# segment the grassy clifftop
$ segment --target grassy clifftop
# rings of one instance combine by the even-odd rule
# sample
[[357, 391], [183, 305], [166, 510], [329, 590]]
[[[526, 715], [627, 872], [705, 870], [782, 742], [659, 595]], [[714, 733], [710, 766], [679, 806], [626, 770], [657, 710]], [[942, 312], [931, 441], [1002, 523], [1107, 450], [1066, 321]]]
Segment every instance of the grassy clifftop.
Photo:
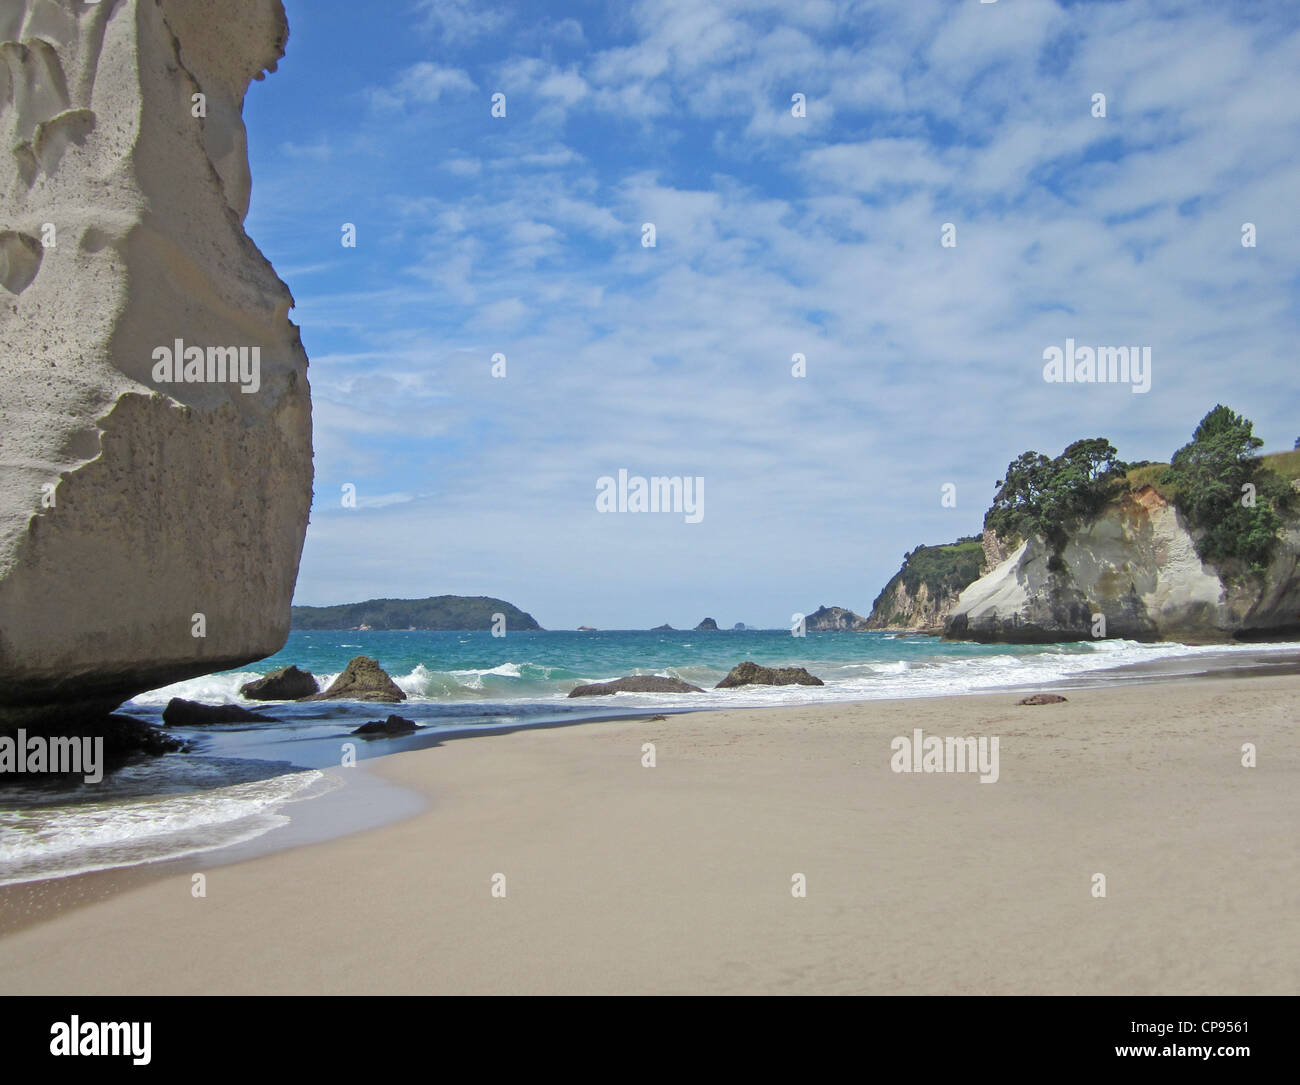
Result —
[[[1126, 474], [1130, 492], [1149, 485], [1167, 501], [1176, 503], [1177, 487], [1161, 480], [1170, 467], [1169, 463], [1154, 462], [1132, 467]], [[1276, 473], [1289, 482], [1300, 478], [1300, 449], [1261, 455], [1260, 459], [1264, 467]]]

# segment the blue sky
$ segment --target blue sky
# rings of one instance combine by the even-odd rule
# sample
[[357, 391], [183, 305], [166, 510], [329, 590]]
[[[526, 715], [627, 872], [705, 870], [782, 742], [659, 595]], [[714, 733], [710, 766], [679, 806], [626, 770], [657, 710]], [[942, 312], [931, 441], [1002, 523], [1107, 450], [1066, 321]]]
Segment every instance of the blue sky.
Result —
[[[1128, 459], [1166, 459], [1217, 401], [1251, 416], [1270, 450], [1290, 448], [1300, 431], [1296, 341], [1300, 328], [1300, 6], [1282, 2], [967, 0], [695, 0], [490, 4], [469, 0], [289, 0], [288, 56], [246, 99], [254, 198], [246, 228], [294, 292], [313, 392], [317, 485], [295, 601], [310, 604], [446, 593], [498, 595], [552, 628], [689, 626], [704, 618], [776, 627], [822, 603], [866, 610], [909, 548], [977, 532], [1004, 466], [1026, 448], [1055, 454], [1076, 437], [1108, 436]], [[1044, 382], [1043, 351], [1070, 338], [1081, 344], [1150, 346], [1152, 387]], [[705, 479], [704, 518], [596, 511], [597, 478], [628, 473]], [[341, 246], [343, 223], [356, 224], [357, 247]], [[1240, 244], [1245, 222], [1256, 224], [1257, 247]], [[493, 94], [505, 94], [506, 117], [490, 116]], [[956, 247], [940, 245], [944, 223], [956, 226]], [[791, 376], [793, 354], [806, 356], [806, 377]], [[506, 378], [492, 378], [495, 353], [506, 355]], [[356, 486], [357, 508], [342, 507], [343, 486]], [[805, 95], [806, 117], [792, 116], [792, 94]], [[655, 223], [656, 247], [641, 245], [645, 222]], [[1095, 93], [1106, 94], [1106, 117], [1093, 117]]]

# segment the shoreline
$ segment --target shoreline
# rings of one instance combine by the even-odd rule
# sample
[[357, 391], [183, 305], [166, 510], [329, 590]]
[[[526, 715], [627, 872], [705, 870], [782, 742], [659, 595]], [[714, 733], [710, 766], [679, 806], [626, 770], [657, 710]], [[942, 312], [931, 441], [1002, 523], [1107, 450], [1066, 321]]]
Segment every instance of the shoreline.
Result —
[[[634, 722], [651, 718], [648, 712], [632, 711], [624, 715], [614, 714], [492, 727], [470, 727], [419, 736], [404, 736], [407, 746], [358, 760], [359, 776], [339, 779], [343, 769], [330, 769], [325, 774], [337, 779], [337, 786], [287, 803], [289, 824], [269, 829], [251, 839], [166, 858], [0, 885], [0, 938], [50, 919], [33, 911], [42, 900], [54, 899], [59, 913], [106, 899], [118, 893], [202, 866], [208, 869], [223, 867], [397, 823], [427, 809], [432, 802], [389, 783], [376, 768], [387, 759], [430, 750], [459, 739], [498, 737], [524, 730], [560, 729], [595, 723]], [[340, 822], [349, 811], [371, 807], [377, 802], [386, 802], [384, 810], [371, 824], [353, 822], [341, 827]], [[691, 713], [691, 709], [665, 709], [662, 715]]]
[[[1242, 679], [1300, 675], [1300, 661], [1242, 660], [1228, 653], [1209, 658], [1191, 655], [1082, 672], [1070, 678], [1031, 684], [960, 691], [939, 696], [911, 696], [775, 705], [632, 708], [580, 716], [489, 726], [470, 726], [370, 741], [381, 750], [357, 762], [365, 767], [360, 777], [341, 778], [342, 769], [315, 769], [335, 778], [335, 787], [323, 787], [321, 794], [291, 800], [278, 810], [289, 821], [244, 841], [197, 850], [177, 856], [0, 885], [0, 940], [11, 932], [46, 921], [44, 916], [32, 915], [32, 904], [45, 896], [57, 897], [59, 909], [96, 901], [201, 864], [214, 869], [396, 823], [427, 809], [432, 803], [385, 783], [381, 765], [392, 758], [433, 750], [462, 739], [499, 737], [526, 731], [550, 731], [606, 723], [645, 723], [657, 716], [674, 717], [735, 712], [775, 712], [949, 701], [993, 697], [1183, 683], [1191, 680]], [[377, 793], [387, 798], [385, 813], [342, 826], [349, 809], [372, 806]], [[1173, 672], [1160, 669], [1173, 661], [1187, 664]], [[1211, 664], [1205, 669], [1193, 669], [1204, 662]]]
[[[364, 918], [367, 901], [389, 914], [390, 901], [404, 901], [410, 912], [388, 916], [395, 927], [416, 940], [423, 938], [421, 923], [441, 921], [420, 911], [427, 894], [449, 889], [435, 881], [412, 896], [407, 859], [420, 869], [419, 852], [450, 849], [443, 862], [461, 871], [487, 864], [474, 875], [474, 899], [466, 898], [464, 885], [441, 902], [469, 925], [487, 922], [487, 876], [507, 863], [489, 857], [505, 846], [511, 852], [511, 863], [567, 870], [575, 889], [592, 872], [583, 870], [585, 852], [538, 831], [563, 819], [571, 803], [587, 815], [578, 824], [567, 825], [593, 846], [595, 855], [604, 856], [599, 877], [637, 881], [638, 862], [617, 858], [623, 845], [671, 883], [679, 876], [671, 855], [703, 848], [718, 860], [734, 852], [753, 853], [751, 817], [764, 822], [767, 799], [781, 799], [801, 810], [814, 806], [831, 826], [862, 812], [874, 789], [861, 790], [863, 773], [888, 792], [901, 779], [887, 773], [888, 750], [880, 743], [868, 753], [859, 746], [868, 733], [879, 740], [882, 719], [886, 731], [907, 734], [910, 723], [920, 721], [928, 733], [982, 733], [995, 721], [1003, 738], [1002, 786], [981, 788], [976, 781], [945, 781], [930, 796], [939, 800], [937, 808], [911, 812], [920, 822], [907, 821], [907, 810], [892, 803], [877, 804], [876, 816], [916, 843], [923, 838], [922, 857], [952, 834], [963, 838], [966, 818], [987, 819], [981, 792], [995, 798], [1012, 791], [1024, 768], [1051, 777], [1061, 770], [1052, 760], [1033, 766], [1032, 750], [1015, 750], [1012, 744], [1032, 738], [1036, 742], [1086, 746], [1097, 733], [1107, 736], [1107, 772], [1099, 778], [1107, 800], [1095, 805], [1091, 817], [1104, 827], [1112, 819], [1112, 807], [1144, 803], [1107, 774], [1117, 769], [1122, 777], [1136, 751], [1195, 716], [1197, 740], [1226, 746], [1243, 728], [1221, 719], [1203, 718], [1207, 703], [1238, 703], [1266, 708], [1269, 760], [1275, 763], [1266, 771], [1263, 756], [1255, 780], [1276, 779], [1279, 743], [1285, 747], [1286, 787], [1266, 799], [1270, 809], [1290, 794], [1300, 769], [1300, 740], [1277, 720], [1293, 720], [1300, 681], [1295, 675], [1219, 676], [1190, 683], [1187, 679], [1139, 680], [1077, 690], [1066, 705], [1021, 707], [1007, 691], [928, 698], [832, 703], [767, 709], [740, 708], [664, 714], [662, 723], [638, 716], [578, 724], [503, 728], [491, 736], [475, 730], [457, 737], [492, 737], [492, 743], [440, 742], [436, 755], [431, 748], [375, 758], [372, 770], [383, 782], [421, 796], [420, 808], [398, 821], [354, 829], [322, 841], [278, 846], [256, 857], [214, 862], [208, 856], [191, 857], [0, 888], [0, 987], [7, 991], [28, 990], [21, 976], [41, 990], [110, 990], [74, 968], [46, 974], [38, 969], [50, 945], [75, 946], [97, 929], [116, 931], [123, 922], [136, 931], [134, 948], [144, 954], [150, 935], [133, 918], [140, 907], [157, 922], [164, 916], [179, 926], [167, 937], [182, 959], [199, 952], [181, 934], [187, 919], [205, 915], [219, 926], [245, 921], [219, 907], [211, 912], [192, 911], [204, 906], [190, 900], [189, 873], [203, 869], [211, 882], [210, 896], [232, 903], [230, 886], [218, 894], [217, 885], [239, 885], [237, 914], [260, 898], [281, 912], [288, 897], [318, 908], [327, 928], [340, 938], [346, 928], [355, 935], [371, 921]], [[676, 757], [672, 748], [689, 738], [692, 754], [710, 764], [695, 764], [695, 786], [673, 793], [689, 809], [663, 808], [653, 796], [635, 794], [640, 785], [674, 775], [664, 763], [652, 773], [639, 766], [638, 750], [648, 736], [664, 751], [660, 758]], [[1018, 834], [1030, 833], [1019, 845], [1042, 857], [1052, 854], [1043, 840], [1033, 839], [1034, 825], [1048, 829], [1071, 806], [1070, 787], [1055, 779], [1046, 793], [1031, 797], [1036, 812], [1011, 804], [1012, 822], [995, 819], [1002, 832], [1014, 824]], [[887, 895], [905, 893], [913, 882], [942, 893], [926, 865], [892, 855], [895, 878]], [[1145, 810], [1111, 845], [1123, 851], [1129, 839], [1156, 837], [1168, 829], [1158, 810]], [[744, 816], [715, 824], [710, 815], [721, 814], [714, 788], [737, 774], [724, 792], [736, 787], [749, 796], [742, 804]], [[267, 935], [277, 931], [291, 942], [291, 952], [330, 952], [310, 923], [291, 934], [269, 922]], [[257, 976], [252, 981], [229, 975], [215, 988], [221, 990], [297, 989], [287, 977]], [[825, 828], [794, 833], [800, 847], [789, 853], [787, 840], [778, 851], [790, 855], [791, 871], [810, 863], [796, 858], [800, 848], [818, 850]], [[621, 785], [594, 772], [592, 758], [609, 769], [609, 753], [616, 749]], [[1254, 885], [1252, 892], [1266, 892], [1268, 884], [1295, 889], [1295, 871]], [[1293, 803], [1274, 811], [1279, 828], [1294, 833]], [[860, 842], [866, 854], [887, 845], [878, 828]], [[1007, 843], [994, 833], [983, 843], [1008, 860]], [[1180, 784], [1167, 796], [1187, 815], [1186, 788]], [[129, 990], [172, 990], [150, 984], [138, 971]], [[822, 937], [834, 940], [834, 923], [848, 914], [843, 900]], [[678, 891], [664, 900], [664, 905], [691, 908]], [[644, 905], [624, 900], [647, 923], [655, 924], [653, 914], [644, 913]], [[552, 780], [547, 767], [557, 757], [568, 767]], [[359, 989], [348, 986], [349, 977], [335, 974], [331, 989]], [[1138, 722], [1115, 730], [1116, 710]], [[315, 883], [317, 893], [294, 893], [302, 879]], [[532, 875], [551, 885], [556, 872], [534, 869]], [[1160, 706], [1177, 706], [1178, 719], [1162, 719]], [[1061, 732], [1054, 722], [1067, 714], [1076, 725]], [[559, 898], [574, 904], [571, 891], [552, 885]], [[341, 883], [332, 872], [360, 866]], [[917, 824], [932, 823], [933, 833], [917, 837]], [[808, 775], [800, 765], [816, 762], [820, 772]], [[793, 830], [768, 824], [779, 838]], [[565, 989], [585, 989], [577, 975]], [[556, 936], [545, 915], [533, 917]], [[410, 976], [401, 989], [421, 989]], [[599, 912], [587, 915], [588, 922], [604, 923]], [[493, 847], [483, 847], [483, 833], [492, 836]], [[716, 830], [720, 838], [708, 846], [709, 831]], [[745, 882], [753, 871], [733, 870]], [[441, 945], [442, 952], [459, 953], [453, 945]], [[466, 989], [496, 988], [467, 982]], [[931, 911], [940, 899], [924, 898]], [[869, 893], [870, 879], [856, 890]], [[1212, 826], [1198, 830], [1215, 838]], [[1014, 984], [993, 989], [1023, 990]], [[788, 899], [788, 888], [773, 899]], [[991, 883], [982, 892], [999, 893]], [[477, 953], [490, 948], [476, 941]], [[649, 989], [669, 989], [656, 981]]]
[[[336, 679], [360, 652], [377, 660], [407, 696], [401, 707], [419, 722], [458, 723], [474, 714], [512, 716], [520, 709], [530, 716], [572, 713], [574, 703], [566, 697], [576, 684], [605, 682], [636, 674], [667, 674], [703, 688], [690, 700], [730, 708], [743, 696], [747, 703], [798, 703], [796, 699], [762, 686], [728, 690], [723, 697], [712, 687], [740, 661], [751, 660], [765, 666], [804, 666], [827, 683], [821, 697], [858, 700], [937, 695], [1075, 679], [1078, 675], [1150, 664], [1155, 672], [1179, 667], [1161, 662], [1196, 656], [1205, 668], [1236, 666], [1236, 656], [1300, 653], [1300, 642], [1219, 643], [1141, 642], [1118, 639], [1038, 644], [985, 644], [879, 634], [809, 633], [807, 641], [791, 640], [788, 630], [745, 631], [743, 644], [728, 636], [707, 637], [650, 635], [637, 631], [575, 644], [569, 633], [531, 633], [510, 646], [461, 640], [442, 643], [421, 638], [452, 636], [395, 631], [344, 644], [301, 641], [258, 663], [257, 670], [220, 672], [145, 693], [127, 704], [125, 710], [155, 721], [169, 697], [178, 697], [207, 704], [263, 705], [240, 696], [238, 687], [279, 667], [293, 665], [310, 670], [322, 684]], [[293, 702], [267, 703], [258, 710], [274, 715], [279, 706], [296, 718], [306, 706]], [[660, 702], [648, 698], [632, 701], [635, 707], [659, 710]]]

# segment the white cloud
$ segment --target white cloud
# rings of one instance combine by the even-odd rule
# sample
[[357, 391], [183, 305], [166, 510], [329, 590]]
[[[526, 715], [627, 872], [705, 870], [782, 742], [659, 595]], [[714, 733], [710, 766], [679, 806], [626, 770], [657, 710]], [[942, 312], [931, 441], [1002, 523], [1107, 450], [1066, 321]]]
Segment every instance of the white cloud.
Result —
[[324, 139], [312, 144], [300, 144], [289, 140], [282, 145], [282, 149], [285, 154], [297, 158], [306, 158], [321, 162], [327, 162], [332, 158], [333, 149], [330, 143]]
[[521, 244], [531, 244], [552, 239], [559, 236], [558, 231], [553, 227], [547, 224], [534, 221], [522, 221], [513, 225], [510, 231], [511, 239]]
[[587, 82], [573, 70], [548, 72], [536, 85], [536, 92], [544, 97], [554, 99], [566, 106], [570, 106], [579, 101], [589, 93]]
[[417, 0], [417, 8], [423, 13], [425, 25], [446, 42], [453, 44], [462, 44], [498, 31], [506, 25], [508, 12], [500, 5], [479, 4], [476, 0]]
[[490, 329], [508, 329], [517, 326], [531, 314], [530, 308], [519, 298], [512, 297], [495, 301], [481, 306], [470, 320], [471, 326]]
[[457, 157], [445, 160], [441, 164], [441, 168], [459, 177], [475, 177], [481, 172], [482, 164], [478, 158], [470, 157]]
[[408, 106], [436, 104], [444, 94], [470, 93], [477, 90], [477, 86], [464, 70], [441, 66], [431, 62], [422, 61], [403, 70], [391, 86], [384, 88], [371, 88], [368, 93], [372, 105], [379, 109], [396, 109]]

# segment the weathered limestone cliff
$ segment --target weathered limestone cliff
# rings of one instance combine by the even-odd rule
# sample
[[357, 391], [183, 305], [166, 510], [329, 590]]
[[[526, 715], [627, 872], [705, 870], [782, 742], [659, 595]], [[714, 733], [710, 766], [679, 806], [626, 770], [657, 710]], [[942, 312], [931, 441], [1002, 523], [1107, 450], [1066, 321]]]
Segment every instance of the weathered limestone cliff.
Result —
[[875, 601], [864, 627], [869, 630], [938, 633], [942, 631], [946, 618], [957, 603], [961, 591], [979, 576], [981, 558], [988, 552], [973, 538], [942, 546], [920, 546], [907, 555], [901, 568], [890, 580]]
[[949, 593], [937, 600], [931, 596], [929, 585], [924, 583], [918, 585], [914, 594], [909, 591], [907, 585], [900, 580], [891, 583], [888, 595], [867, 621], [866, 629], [899, 632], [906, 631], [923, 632], [941, 629], [947, 614], [956, 601], [957, 593]]
[[994, 530], [984, 529], [981, 536], [981, 547], [984, 558], [984, 562], [979, 571], [979, 576], [985, 576], [1004, 561], [1010, 554], [1013, 548], [1005, 541], [1000, 539]]
[[[1041, 538], [1023, 541], [994, 568], [964, 591], [945, 628], [945, 636], [956, 639], [1023, 643], [1089, 639], [1097, 635], [1147, 641], [1163, 639], [1210, 642], [1239, 638], [1289, 637], [1300, 633], [1300, 522], [1288, 523], [1264, 580], [1222, 579], [1217, 569], [1198, 558], [1194, 539], [1180, 514], [1149, 485], [1129, 494], [1073, 533], [1062, 552], [1063, 570], [1048, 569], [1049, 549]], [[1095, 633], [1097, 614], [1105, 618], [1103, 632]]]
[[242, 228], [251, 192], [242, 111], [245, 90], [283, 57], [288, 27], [281, 0], [226, 0], [217, 6], [177, 0], [4, 0], [0, 7], [0, 535], [0, 726], [96, 714], [147, 688], [262, 658], [282, 647], [289, 629], [289, 609], [312, 495], [311, 432], [307, 361], [296, 327], [288, 320], [291, 294]]

